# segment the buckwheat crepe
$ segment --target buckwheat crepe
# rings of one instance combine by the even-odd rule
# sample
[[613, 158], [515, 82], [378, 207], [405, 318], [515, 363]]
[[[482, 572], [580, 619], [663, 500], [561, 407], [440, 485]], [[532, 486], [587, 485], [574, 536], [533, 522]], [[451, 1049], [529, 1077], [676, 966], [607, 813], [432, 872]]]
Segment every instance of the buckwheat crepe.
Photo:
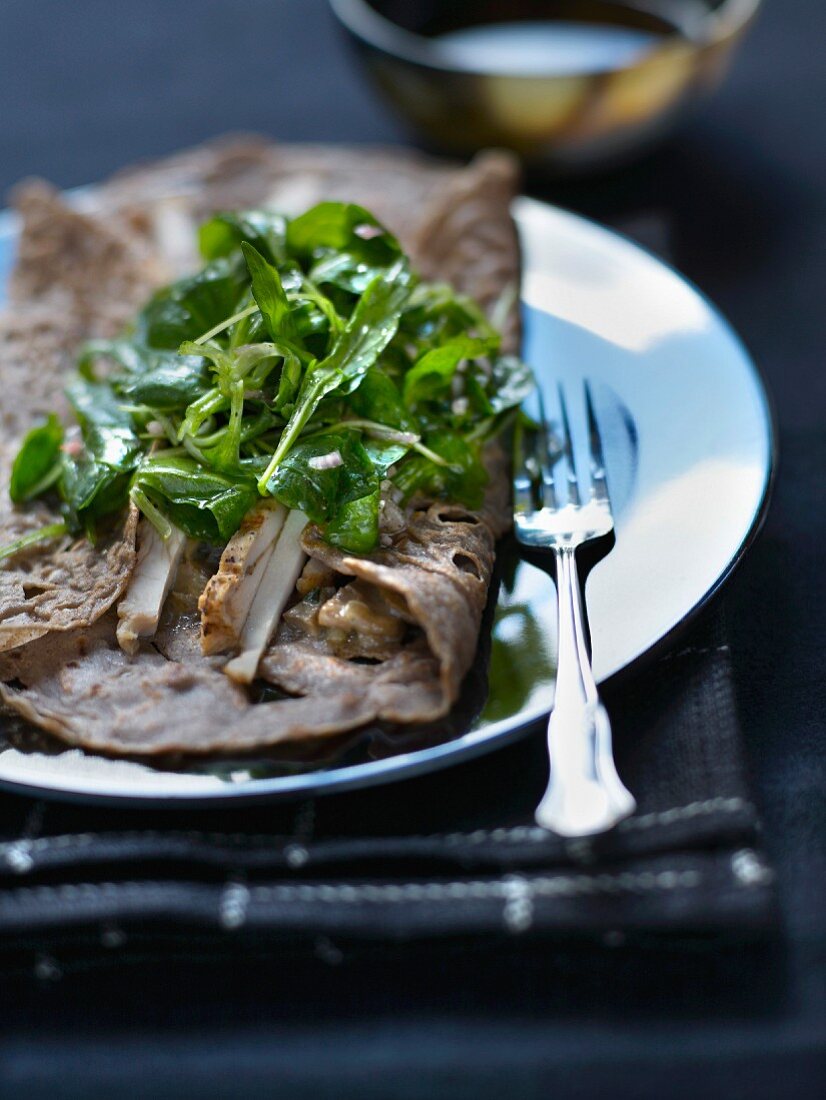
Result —
[[[236, 751], [343, 732], [373, 721], [430, 722], [450, 710], [474, 657], [498, 539], [509, 523], [503, 454], [491, 446], [487, 459], [491, 477], [484, 507], [476, 512], [448, 503], [417, 499], [393, 518], [378, 552], [355, 556], [332, 547], [310, 526], [300, 540], [307, 558], [293, 597], [258, 667], [258, 675], [291, 697], [256, 704], [247, 690], [224, 675], [225, 656], [211, 656], [201, 643], [204, 596], [226, 565], [214, 549], [187, 544], [155, 635], [125, 651], [117, 641], [118, 609], [135, 568], [137, 518], [133, 510], [118, 520], [97, 547], [82, 538], [34, 548], [0, 563], [0, 697], [20, 714], [69, 743], [97, 751], [133, 755]], [[489, 153], [462, 169], [403, 151], [281, 145], [240, 137], [190, 150], [161, 162], [125, 171], [96, 190], [85, 211], [70, 209], [56, 191], [37, 181], [16, 191], [24, 224], [10, 290], [13, 304], [0, 320], [0, 385], [3, 433], [0, 466], [4, 487], [22, 434], [48, 411], [66, 412], [60, 394], [80, 341], [91, 336], [115, 334], [154, 288], [195, 267], [195, 227], [203, 217], [219, 209], [270, 206], [290, 212], [322, 199], [341, 199], [367, 206], [396, 233], [422, 275], [449, 282], [489, 310], [517, 285], [519, 263], [515, 232], [508, 211], [517, 175], [508, 155]], [[0, 546], [51, 520], [43, 502], [15, 508], [4, 493], [0, 503]], [[505, 347], [513, 349], [519, 333], [515, 309], [505, 322]], [[311, 590], [319, 594], [312, 606], [301, 597]]]

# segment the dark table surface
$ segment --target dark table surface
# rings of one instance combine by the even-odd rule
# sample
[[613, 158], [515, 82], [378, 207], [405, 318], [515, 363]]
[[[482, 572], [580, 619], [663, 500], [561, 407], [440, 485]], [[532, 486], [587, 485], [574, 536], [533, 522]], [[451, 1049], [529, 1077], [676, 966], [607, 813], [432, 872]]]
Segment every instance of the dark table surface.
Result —
[[[583, 183], [534, 184], [534, 192], [650, 242], [717, 302], [749, 344], [772, 389], [778, 417], [781, 459], [774, 499], [764, 533], [723, 594], [736, 664], [738, 697], [767, 849], [777, 869], [783, 928], [775, 948], [732, 942], [708, 953], [677, 943], [628, 950], [545, 943], [347, 951], [323, 944], [315, 957], [279, 957], [265, 948], [226, 958], [166, 959], [67, 967], [57, 982], [46, 965], [14, 984], [0, 1036], [0, 1090], [8, 1095], [112, 1096], [120, 1080], [136, 1095], [451, 1096], [797, 1096], [822, 1095], [826, 935], [826, 734], [824, 730], [824, 585], [820, 547], [826, 534], [822, 492], [826, 453], [823, 350], [826, 310], [826, 149], [824, 138], [826, 5], [819, 0], [769, 0], [724, 89], [670, 146], [624, 172]], [[0, 8], [0, 189], [29, 174], [41, 174], [64, 186], [90, 182], [136, 158], [158, 155], [229, 129], [253, 129], [284, 139], [366, 142], [407, 140], [404, 133], [364, 86], [321, 0], [140, 0], [130, 5], [97, 0], [7, 0]]]

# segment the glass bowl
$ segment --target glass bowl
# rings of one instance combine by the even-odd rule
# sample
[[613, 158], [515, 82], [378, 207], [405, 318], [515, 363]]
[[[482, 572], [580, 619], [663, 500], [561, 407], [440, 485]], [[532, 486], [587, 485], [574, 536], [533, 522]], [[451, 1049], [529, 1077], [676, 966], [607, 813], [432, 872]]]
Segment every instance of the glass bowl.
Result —
[[630, 158], [666, 134], [719, 84], [740, 41], [762, 0], [449, 0], [330, 0], [331, 8], [353, 43], [370, 77], [386, 99], [429, 146], [455, 154], [468, 154], [488, 145], [514, 149], [526, 162], [565, 172], [590, 170]]

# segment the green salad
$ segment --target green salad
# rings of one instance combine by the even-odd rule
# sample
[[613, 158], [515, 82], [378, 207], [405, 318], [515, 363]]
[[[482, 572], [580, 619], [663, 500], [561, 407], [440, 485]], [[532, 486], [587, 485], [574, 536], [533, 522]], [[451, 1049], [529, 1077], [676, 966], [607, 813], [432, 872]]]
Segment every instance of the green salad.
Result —
[[5, 549], [3, 557], [27, 542], [71, 532], [95, 537], [101, 523], [131, 500], [164, 538], [176, 527], [192, 538], [224, 545], [259, 498], [271, 497], [317, 523], [329, 542], [350, 552], [366, 553], [378, 546], [382, 495], [406, 502], [417, 495], [480, 507], [487, 480], [482, 447], [507, 426], [533, 385], [530, 371], [518, 358], [501, 353], [501, 336], [475, 303], [444, 285], [419, 280], [395, 237], [366, 210], [356, 205], [325, 201], [292, 220], [267, 211], [218, 214], [200, 228], [201, 271], [158, 290], [121, 338], [88, 343], [80, 353], [77, 374], [66, 389], [78, 426], [65, 428], [55, 415], [28, 433], [14, 462], [10, 491], [15, 503], [53, 493], [65, 518]]

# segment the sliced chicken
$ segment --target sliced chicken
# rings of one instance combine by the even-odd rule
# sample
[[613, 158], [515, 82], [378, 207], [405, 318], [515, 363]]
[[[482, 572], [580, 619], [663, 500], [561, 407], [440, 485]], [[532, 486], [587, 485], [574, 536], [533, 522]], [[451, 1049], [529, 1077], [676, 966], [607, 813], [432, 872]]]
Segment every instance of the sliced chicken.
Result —
[[163, 539], [150, 522], [142, 518], [138, 530], [138, 548], [136, 564], [126, 593], [118, 605], [117, 641], [126, 653], [133, 654], [137, 651], [141, 638], [154, 636], [166, 598], [175, 579], [187, 537], [175, 527], [167, 539]]
[[301, 545], [301, 536], [308, 522], [306, 515], [297, 510], [292, 510], [288, 514], [277, 542], [267, 562], [243, 629], [240, 641], [240, 654], [226, 665], [224, 672], [237, 683], [249, 683], [255, 678], [260, 660], [277, 626], [286, 605], [293, 593], [307, 557]]
[[204, 655], [209, 656], [238, 649], [249, 613], [265, 573], [266, 566], [275, 547], [287, 515], [285, 507], [273, 501], [261, 501], [245, 518], [235, 535], [231, 538], [222, 555], [218, 570], [206, 585], [198, 604], [201, 615], [201, 647]]

